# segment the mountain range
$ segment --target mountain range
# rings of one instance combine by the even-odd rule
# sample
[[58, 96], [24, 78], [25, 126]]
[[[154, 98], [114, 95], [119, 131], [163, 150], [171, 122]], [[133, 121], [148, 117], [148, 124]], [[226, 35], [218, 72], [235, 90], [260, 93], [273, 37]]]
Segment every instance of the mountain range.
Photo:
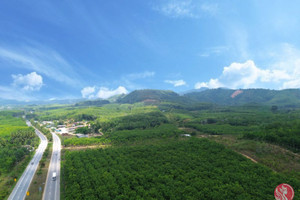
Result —
[[254, 104], [273, 105], [291, 107], [300, 106], [300, 89], [271, 90], [269, 89], [239, 89], [237, 90], [224, 88], [212, 89], [202, 88], [197, 90], [192, 90], [179, 94], [170, 90], [151, 90], [153, 89], [136, 90], [126, 95], [116, 95], [106, 100], [96, 99], [98, 100], [75, 99], [47, 101], [22, 102], [14, 100], [0, 100], [0, 105], [30, 105], [53, 104], [73, 104], [76, 106], [100, 106], [111, 102], [122, 103], [126, 103], [130, 104], [140, 102], [151, 103], [170, 102], [188, 104], [202, 102], [211, 103], [221, 105], [237, 105]]

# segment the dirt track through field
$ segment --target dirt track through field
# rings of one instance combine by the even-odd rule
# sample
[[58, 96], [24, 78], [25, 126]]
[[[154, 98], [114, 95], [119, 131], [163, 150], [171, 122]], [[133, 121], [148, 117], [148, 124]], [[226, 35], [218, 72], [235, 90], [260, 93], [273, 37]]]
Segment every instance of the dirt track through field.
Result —
[[245, 157], [256, 163], [259, 163], [257, 161], [250, 157], [242, 153], [238, 152], [239, 153]]
[[104, 148], [108, 147], [110, 145], [92, 145], [90, 146], [75, 146], [67, 147], [63, 147], [63, 149], [68, 150], [78, 150], [89, 149]]

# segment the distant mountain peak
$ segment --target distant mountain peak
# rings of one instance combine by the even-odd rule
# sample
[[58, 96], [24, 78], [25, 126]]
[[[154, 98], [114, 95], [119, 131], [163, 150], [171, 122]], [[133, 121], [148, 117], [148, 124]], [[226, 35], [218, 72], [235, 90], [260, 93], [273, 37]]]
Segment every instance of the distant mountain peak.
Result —
[[157, 103], [165, 101], [176, 102], [182, 102], [182, 101], [187, 98], [181, 96], [173, 91], [169, 90], [156, 90], [148, 89], [145, 89], [141, 90], [136, 90], [119, 99], [118, 102], [121, 103], [131, 103], [142, 102], [151, 103], [149, 102]]

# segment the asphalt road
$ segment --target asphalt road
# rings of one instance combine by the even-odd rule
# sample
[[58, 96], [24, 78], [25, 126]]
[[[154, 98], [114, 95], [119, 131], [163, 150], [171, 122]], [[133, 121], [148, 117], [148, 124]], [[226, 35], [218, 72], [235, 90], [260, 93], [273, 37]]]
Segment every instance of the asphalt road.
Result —
[[[47, 138], [36, 129], [35, 128], [35, 132], [39, 137], [41, 141], [41, 142], [34, 156], [28, 165], [21, 177], [18, 181], [12, 192], [9, 197], [8, 200], [21, 200], [25, 199], [26, 194], [29, 188], [30, 184], [37, 169], [39, 163], [46, 148], [48, 143]], [[31, 126], [30, 122], [26, 122], [28, 126]]]
[[[43, 195], [43, 200], [59, 200], [60, 198], [60, 168], [61, 148], [61, 142], [59, 137], [54, 133], [52, 133], [53, 139], [53, 149], [47, 177], [45, 189]], [[54, 171], [56, 174], [56, 180], [52, 180], [52, 178]]]

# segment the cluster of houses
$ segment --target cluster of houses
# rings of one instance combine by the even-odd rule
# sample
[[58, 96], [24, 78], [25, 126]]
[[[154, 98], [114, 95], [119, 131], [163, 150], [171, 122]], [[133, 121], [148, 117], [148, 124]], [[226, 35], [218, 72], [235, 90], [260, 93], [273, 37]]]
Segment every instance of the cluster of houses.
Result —
[[[86, 122], [73, 122], [67, 121], [66, 124], [62, 125], [59, 125], [55, 126], [55, 123], [52, 121], [43, 121], [42, 120], [41, 125], [46, 126], [46, 128], [52, 129], [52, 131], [54, 131], [59, 134], [66, 134], [75, 135], [75, 130], [78, 128], [83, 127], [88, 127], [91, 125]], [[80, 138], [85, 137], [89, 137], [86, 135], [78, 133], [76, 136]]]

